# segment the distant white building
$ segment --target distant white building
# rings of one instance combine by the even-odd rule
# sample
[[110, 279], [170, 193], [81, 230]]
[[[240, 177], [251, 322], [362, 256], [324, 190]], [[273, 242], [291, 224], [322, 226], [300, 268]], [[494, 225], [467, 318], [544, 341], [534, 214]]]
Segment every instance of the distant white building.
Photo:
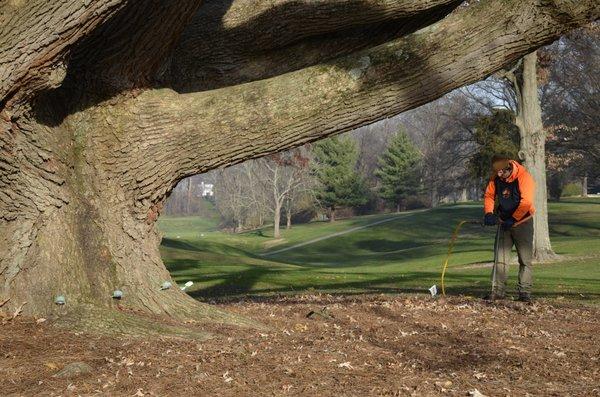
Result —
[[212, 184], [208, 184], [203, 182], [202, 181], [200, 185], [201, 191], [201, 193], [202, 197], [213, 196], [214, 194], [213, 187], [215, 186]]

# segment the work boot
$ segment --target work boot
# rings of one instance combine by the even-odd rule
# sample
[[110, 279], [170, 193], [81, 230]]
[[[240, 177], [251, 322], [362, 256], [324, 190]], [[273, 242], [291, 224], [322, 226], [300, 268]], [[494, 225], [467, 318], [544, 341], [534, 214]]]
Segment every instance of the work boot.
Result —
[[526, 303], [530, 303], [532, 302], [532, 298], [530, 293], [520, 292], [518, 296], [518, 301]]

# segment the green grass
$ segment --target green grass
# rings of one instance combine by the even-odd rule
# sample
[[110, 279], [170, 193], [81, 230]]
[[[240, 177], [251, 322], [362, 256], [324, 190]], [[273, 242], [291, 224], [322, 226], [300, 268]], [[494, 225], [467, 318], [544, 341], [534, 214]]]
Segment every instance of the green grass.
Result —
[[[431, 285], [438, 284], [449, 238], [456, 224], [462, 219], [480, 219], [482, 204], [474, 203], [465, 205], [450, 205], [427, 211], [399, 214], [386, 214], [341, 220], [333, 224], [317, 222], [282, 231], [282, 239], [275, 241], [269, 228], [241, 234], [230, 234], [217, 231], [215, 221], [196, 218], [161, 218], [159, 225], [165, 236], [161, 248], [163, 259], [176, 281], [182, 283], [188, 280], [196, 282], [189, 294], [201, 299], [247, 295], [265, 295], [277, 293], [296, 293], [309, 290], [333, 293], [373, 293], [426, 292]], [[537, 296], [558, 297], [600, 302], [600, 199], [570, 199], [557, 203], [550, 203], [550, 224], [553, 249], [563, 257], [560, 262], [534, 266], [534, 292]], [[489, 289], [490, 268], [471, 265], [491, 261], [494, 229], [473, 225], [465, 225], [455, 246], [446, 277], [447, 294], [482, 294]], [[391, 217], [391, 221], [282, 252], [277, 251], [306, 241], [386, 219]], [[515, 288], [517, 266], [513, 266], [508, 288]]]

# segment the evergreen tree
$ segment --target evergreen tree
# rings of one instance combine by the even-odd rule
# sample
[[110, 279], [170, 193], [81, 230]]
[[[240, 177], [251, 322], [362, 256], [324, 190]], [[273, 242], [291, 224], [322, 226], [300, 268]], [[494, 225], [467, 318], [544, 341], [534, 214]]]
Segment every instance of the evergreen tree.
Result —
[[352, 207], [365, 204], [367, 200], [366, 187], [363, 178], [357, 173], [356, 168], [358, 153], [355, 142], [348, 138], [334, 137], [317, 142], [313, 149], [315, 165], [313, 171], [320, 185], [316, 191], [316, 197], [329, 212], [330, 221], [335, 221], [335, 209], [342, 206]]
[[490, 174], [490, 168], [492, 161], [492, 157], [496, 154], [500, 154], [510, 158], [517, 159], [520, 142], [520, 137], [518, 128], [513, 121], [514, 115], [512, 111], [504, 109], [494, 109], [492, 114], [480, 117], [475, 126], [474, 131], [474, 139], [479, 148], [470, 159], [471, 172], [475, 177], [482, 178], [486, 184]]
[[378, 161], [379, 165], [375, 173], [381, 182], [380, 193], [381, 197], [395, 205], [398, 211], [405, 209], [408, 198], [419, 194], [421, 190], [421, 156], [419, 152], [405, 132], [400, 130], [392, 139], [387, 149], [381, 156]]

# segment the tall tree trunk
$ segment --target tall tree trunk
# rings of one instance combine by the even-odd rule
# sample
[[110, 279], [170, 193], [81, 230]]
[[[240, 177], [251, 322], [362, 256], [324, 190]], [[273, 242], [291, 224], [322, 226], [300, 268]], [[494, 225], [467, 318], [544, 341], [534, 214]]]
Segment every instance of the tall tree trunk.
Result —
[[512, 81], [517, 95], [518, 107], [515, 123], [519, 128], [521, 140], [520, 155], [524, 161], [526, 167], [536, 182], [536, 190], [534, 204], [536, 211], [534, 215], [534, 258], [538, 261], [547, 261], [557, 256], [552, 249], [549, 236], [545, 152], [545, 146], [547, 134], [543, 127], [541, 113], [541, 107], [538, 94], [537, 73], [537, 51], [524, 56], [519, 71], [512, 74]]
[[587, 196], [588, 198], [588, 178], [587, 173], [586, 175], [582, 177], [581, 185], [582, 189], [582, 197], [586, 198]]
[[335, 208], [333, 207], [332, 206], [329, 210], [329, 220], [331, 223], [335, 222]]
[[467, 202], [468, 200], [467, 188], [465, 187], [463, 187], [460, 192], [459, 198], [458, 201], [461, 202]]
[[186, 209], [185, 211], [187, 215], [191, 214], [191, 204], [193, 188], [192, 181], [193, 178], [189, 177], [191, 178], [188, 178], [187, 192], [186, 203]]
[[274, 238], [278, 239], [279, 238], [281, 237], [280, 232], [281, 210], [281, 203], [277, 202], [274, 209], [274, 221], [273, 219], [274, 225]]
[[431, 204], [431, 208], [435, 208], [438, 206], [439, 202], [439, 198], [438, 194], [437, 183], [436, 184], [435, 182], [431, 184], [430, 197]]
[[287, 230], [291, 229], [292, 225], [292, 215], [291, 208], [289, 205], [286, 209], [286, 228]]

